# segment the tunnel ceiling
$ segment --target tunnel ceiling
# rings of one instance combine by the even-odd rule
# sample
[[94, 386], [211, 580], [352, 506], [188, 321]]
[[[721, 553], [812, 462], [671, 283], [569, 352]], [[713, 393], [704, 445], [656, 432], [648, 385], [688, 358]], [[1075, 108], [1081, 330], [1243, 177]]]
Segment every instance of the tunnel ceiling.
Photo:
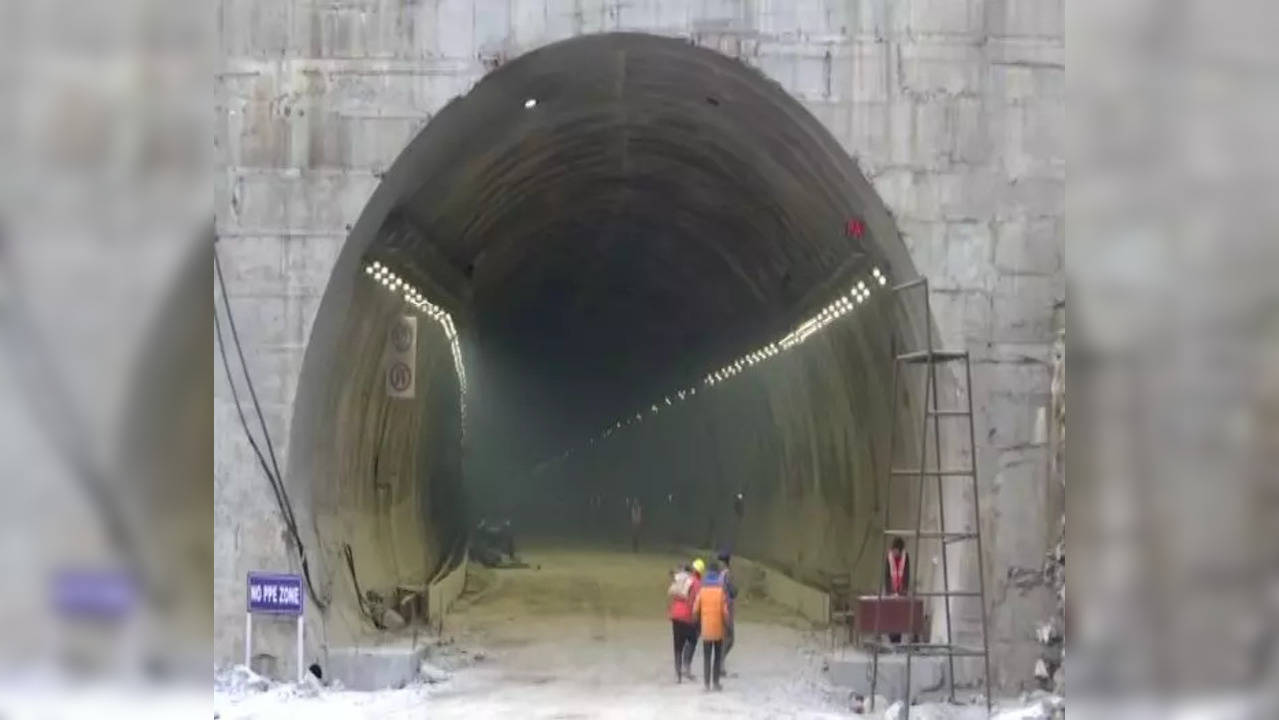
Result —
[[781, 88], [741, 62], [678, 40], [643, 35], [613, 34], [574, 39], [537, 50], [497, 69], [433, 121], [396, 166], [406, 181], [395, 215], [413, 230], [383, 241], [383, 251], [422, 275], [465, 287], [470, 306], [462, 313], [482, 355], [517, 363], [527, 377], [553, 389], [564, 413], [585, 429], [607, 422], [675, 382], [688, 382], [717, 363], [783, 330], [819, 302], [822, 287], [837, 274], [866, 269], [874, 261], [867, 246], [843, 233], [847, 218], [864, 214], [853, 187], [857, 169], [825, 129]]

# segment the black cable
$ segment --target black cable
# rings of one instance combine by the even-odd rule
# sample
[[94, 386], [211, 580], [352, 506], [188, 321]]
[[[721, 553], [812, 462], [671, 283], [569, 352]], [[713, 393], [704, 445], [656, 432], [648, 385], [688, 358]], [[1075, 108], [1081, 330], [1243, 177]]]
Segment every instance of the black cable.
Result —
[[271, 486], [277, 503], [289, 532], [297, 546], [304, 577], [313, 600], [321, 610], [327, 609], [327, 604], [316, 591], [309, 569], [309, 564], [293, 511], [281, 479], [269, 433], [251, 380], [235, 326], [215, 244], [214, 251], [214, 262], [224, 307], [241, 366], [258, 418], [270, 457], [270, 465], [251, 432], [231, 372], [215, 305], [214, 321], [216, 338], [225, 373], [243, 430]]
[[[216, 311], [214, 315], [215, 336], [234, 403], [247, 439], [271, 485], [277, 504], [284, 505], [278, 486], [265, 457], [255, 439], [249, 430], [248, 424], [243, 411], [236, 388], [231, 376], [229, 365], [227, 361], [223, 339]], [[285, 517], [286, 524], [292, 533], [291, 521]]]
[[264, 438], [277, 482], [282, 476], [254, 387], [248, 371], [231, 308], [217, 249], [215, 244], [214, 251], [214, 265], [230, 331], [245, 378], [246, 384], [250, 394]]
[[360, 612], [376, 626], [381, 630], [381, 626], [378, 621], [372, 617], [372, 613], [366, 608], [364, 595], [359, 584], [355, 568], [352, 549], [348, 543], [343, 543], [343, 550], [356, 594]]

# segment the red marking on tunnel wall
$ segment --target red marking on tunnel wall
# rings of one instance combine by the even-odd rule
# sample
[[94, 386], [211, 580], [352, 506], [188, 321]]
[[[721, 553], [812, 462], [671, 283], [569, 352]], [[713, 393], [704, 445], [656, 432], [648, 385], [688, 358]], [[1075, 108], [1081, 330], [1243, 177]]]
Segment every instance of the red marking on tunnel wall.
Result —
[[846, 228], [846, 234], [851, 237], [862, 239], [865, 231], [865, 224], [860, 218], [852, 218], [847, 221]]

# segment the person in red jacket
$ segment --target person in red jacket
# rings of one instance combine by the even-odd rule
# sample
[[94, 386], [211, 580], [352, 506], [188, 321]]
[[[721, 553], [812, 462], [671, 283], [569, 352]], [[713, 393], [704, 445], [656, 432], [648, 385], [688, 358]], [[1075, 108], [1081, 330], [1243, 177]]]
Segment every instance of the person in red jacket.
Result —
[[693, 613], [693, 607], [700, 584], [700, 577], [689, 565], [674, 573], [668, 592], [669, 603], [668, 616], [672, 623], [675, 671], [678, 684], [686, 676], [692, 679], [690, 666], [698, 635]]

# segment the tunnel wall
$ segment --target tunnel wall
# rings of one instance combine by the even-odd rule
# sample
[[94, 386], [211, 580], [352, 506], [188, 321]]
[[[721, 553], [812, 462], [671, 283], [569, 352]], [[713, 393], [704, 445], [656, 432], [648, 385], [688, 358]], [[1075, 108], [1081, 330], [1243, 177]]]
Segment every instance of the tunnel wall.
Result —
[[354, 584], [344, 553], [349, 544], [361, 591], [374, 591], [391, 603], [399, 586], [424, 590], [464, 531], [461, 522], [461, 430], [458, 385], [447, 340], [439, 326], [419, 316], [414, 398], [391, 398], [384, 390], [388, 331], [405, 309], [399, 297], [364, 276], [357, 281], [340, 342], [343, 351], [333, 369], [331, 389], [319, 407], [310, 498], [298, 504], [314, 513], [315, 533], [311, 564], [323, 592], [334, 599], [326, 627], [329, 643], [342, 643], [369, 634], [371, 622], [358, 618], [360, 605], [353, 594]]
[[[286, 464], [297, 382], [317, 308], [347, 235], [390, 162], [448, 100], [463, 93], [492, 68], [535, 47], [576, 35], [611, 30], [635, 30], [682, 37], [755, 66], [809, 109], [854, 158], [893, 214], [917, 268], [932, 279], [938, 327], [944, 341], [975, 352], [978, 452], [986, 524], [992, 632], [998, 676], [1010, 688], [1027, 679], [1034, 654], [1033, 625], [1050, 604], [1046, 590], [1009, 583], [1016, 568], [1039, 567], [1052, 524], [1046, 498], [1047, 449], [1037, 421], [1048, 404], [1053, 305], [1064, 298], [1063, 212], [1064, 22], [1061, 0], [798, 2], [793, 3], [632, 1], [626, 2], [392, 2], [318, 5], [300, 0], [224, 0], [219, 3], [222, 60], [216, 82], [218, 169], [215, 186], [218, 237], [229, 268], [228, 284], [276, 448]], [[234, 417], [226, 387], [215, 384], [215, 663], [235, 660], [240, 646], [243, 566], [287, 566], [281, 523]]]

